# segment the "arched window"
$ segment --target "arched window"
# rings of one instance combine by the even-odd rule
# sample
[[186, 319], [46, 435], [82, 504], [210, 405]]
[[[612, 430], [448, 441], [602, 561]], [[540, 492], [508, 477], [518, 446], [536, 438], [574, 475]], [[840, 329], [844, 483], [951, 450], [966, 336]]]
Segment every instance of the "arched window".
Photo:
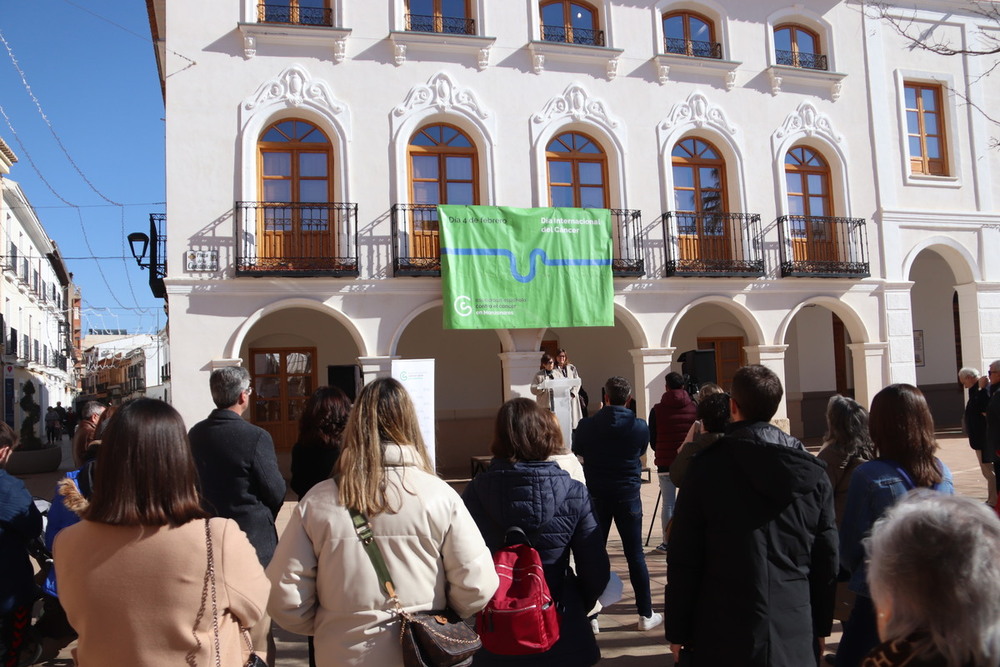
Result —
[[788, 231], [795, 261], [813, 260], [818, 261], [837, 261], [836, 236], [830, 187], [830, 170], [828, 164], [818, 152], [808, 147], [800, 146], [791, 149], [785, 157], [785, 168], [788, 210]]
[[302, 25], [333, 26], [332, 13], [327, 0], [259, 0], [258, 6], [258, 21], [270, 23], [286, 23]]
[[548, 173], [549, 197], [549, 205], [555, 207], [596, 208], [608, 208], [608, 201], [606, 181], [607, 159], [601, 147], [591, 138], [583, 134], [575, 132], [565, 132], [549, 142], [546, 153]]
[[308, 121], [289, 119], [274, 123], [264, 130], [258, 142], [259, 162], [258, 242], [257, 251], [259, 259], [302, 260], [336, 256], [335, 248], [336, 230], [331, 229], [332, 210], [329, 204], [333, 199], [333, 160], [331, 143], [323, 131]]
[[730, 232], [727, 215], [725, 172], [725, 162], [718, 150], [710, 143], [702, 139], [692, 137], [680, 141], [672, 151], [672, 169], [674, 188], [674, 203], [678, 228], [679, 246], [679, 257], [683, 260], [725, 260], [731, 258]]
[[774, 30], [775, 60], [776, 64], [809, 69], [828, 70], [827, 57], [821, 54], [819, 35], [813, 31], [800, 25], [792, 24], [778, 25]]
[[541, 38], [546, 41], [569, 43], [593, 46], [605, 46], [604, 33], [600, 29], [597, 11], [589, 5], [569, 0], [552, 0], [541, 3]]
[[408, 148], [411, 202], [419, 207], [413, 211], [411, 230], [411, 253], [413, 257], [436, 258], [440, 253], [438, 233], [439, 226], [436, 208], [438, 204], [474, 205], [479, 203], [478, 169], [476, 161], [476, 149], [467, 135], [455, 127], [443, 123], [420, 128], [411, 139]]
[[407, 0], [407, 30], [414, 31], [453, 34], [475, 34], [475, 22], [472, 18], [468, 0]]
[[684, 11], [665, 14], [662, 20], [664, 40], [664, 52], [668, 53], [698, 57], [722, 59], [721, 43], [716, 42], [713, 23], [709, 18], [696, 13]]

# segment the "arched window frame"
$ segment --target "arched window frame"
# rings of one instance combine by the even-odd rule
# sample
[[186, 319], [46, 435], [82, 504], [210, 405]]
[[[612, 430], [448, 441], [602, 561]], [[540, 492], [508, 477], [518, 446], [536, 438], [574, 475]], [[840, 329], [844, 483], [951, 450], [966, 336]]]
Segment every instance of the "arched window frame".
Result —
[[[334, 193], [334, 154], [333, 143], [328, 135], [316, 122], [300, 117], [292, 116], [279, 119], [267, 125], [261, 132], [257, 144], [257, 168], [259, 201], [265, 201], [264, 186], [267, 180], [286, 180], [286, 179], [268, 179], [264, 172], [264, 154], [270, 152], [289, 152], [293, 156], [290, 161], [290, 174], [288, 179], [291, 183], [291, 196], [286, 203], [300, 203], [297, 193], [299, 189], [295, 187], [304, 180], [319, 181], [319, 177], [303, 177], [299, 172], [301, 166], [296, 156], [306, 153], [325, 153], [327, 173], [325, 180], [327, 184], [327, 202], [332, 202]], [[282, 132], [277, 126], [286, 122], [304, 123], [314, 128], [307, 133], [318, 132], [326, 139], [323, 143], [313, 142], [303, 142], [290, 139], [286, 141], [265, 141], [264, 137], [272, 128]]]
[[[712, 17], [698, 11], [686, 8], [679, 8], [666, 11], [661, 14], [660, 29], [662, 37], [658, 51], [669, 54], [719, 59], [723, 59], [723, 50], [721, 40], [717, 39], [717, 29], [716, 22]], [[670, 19], [680, 17], [683, 22], [684, 39], [683, 50], [676, 50], [673, 43], [668, 44], [664, 24]], [[691, 31], [691, 18], [702, 22], [708, 26], [709, 34], [707, 40], [694, 40]], [[700, 46], [703, 42], [707, 46]]]
[[[584, 0], [543, 0], [538, 3], [539, 19], [538, 28], [540, 37], [542, 41], [593, 46], [608, 46], [604, 29], [605, 24], [599, 7]], [[592, 34], [576, 34], [573, 30], [579, 30], [572, 25], [571, 10], [571, 5], [577, 5], [589, 11], [593, 17], [593, 24], [590, 28], [582, 29]], [[545, 23], [544, 14], [546, 9], [553, 6], [562, 6], [562, 25], [554, 25]], [[554, 39], [550, 38], [559, 34], [560, 28], [565, 39]]]
[[[475, 13], [473, 0], [463, 0], [464, 10], [464, 16], [453, 16], [445, 15], [442, 4], [444, 0], [432, 0], [432, 13], [428, 15], [414, 15], [411, 9], [411, 0], [405, 0], [404, 9], [406, 21], [405, 30], [443, 34], [470, 35], [477, 35]], [[414, 17], [420, 16], [418, 20]]]
[[[821, 35], [813, 28], [794, 21], [790, 22], [787, 21], [774, 26], [771, 39], [775, 39], [775, 63], [793, 67], [826, 71], [825, 70], [829, 69], [827, 56], [824, 51], [825, 43]], [[776, 34], [783, 30], [790, 30], [790, 54], [784, 54], [777, 50]], [[813, 52], [801, 52], [797, 36], [801, 33], [813, 39], [814, 47]]]
[[[441, 177], [447, 173], [447, 157], [471, 157], [472, 169], [471, 183], [472, 187], [472, 205], [478, 205], [480, 201], [479, 167], [478, 152], [474, 139], [460, 127], [454, 124], [445, 122], [432, 122], [423, 124], [413, 132], [407, 144], [407, 176], [409, 191], [409, 201], [415, 204], [414, 185], [416, 179], [413, 167], [413, 157], [420, 155], [432, 155], [438, 158], [438, 178], [434, 180], [438, 183], [439, 193], [439, 202], [443, 204], [456, 203], [447, 201], [447, 182], [466, 182]], [[439, 144], [434, 146], [415, 145], [414, 140], [420, 135], [435, 127], [447, 128], [455, 131], [469, 143], [468, 147]]]
[[[547, 205], [552, 206], [556, 205], [552, 200], [552, 182], [550, 163], [555, 160], [571, 162], [572, 178], [569, 184], [560, 183], [561, 186], [569, 185], [573, 190], [573, 207], [582, 208], [580, 190], [586, 184], [580, 183], [579, 172], [579, 164], [584, 163], [590, 163], [599, 162], [601, 166], [602, 205], [593, 208], [610, 208], [609, 174], [607, 149], [593, 135], [577, 130], [568, 130], [555, 134], [546, 144], [545, 157]], [[600, 152], [596, 153], [551, 151], [550, 148], [554, 142], [567, 135], [574, 135], [582, 137], [598, 148]]]

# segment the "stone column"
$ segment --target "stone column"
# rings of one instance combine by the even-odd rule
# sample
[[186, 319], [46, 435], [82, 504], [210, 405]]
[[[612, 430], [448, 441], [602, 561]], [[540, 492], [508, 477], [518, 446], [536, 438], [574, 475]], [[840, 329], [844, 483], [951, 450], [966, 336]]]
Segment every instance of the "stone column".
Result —
[[635, 384], [633, 391], [636, 402], [637, 415], [645, 419], [653, 405], [657, 403], [664, 390], [665, 385], [664, 376], [670, 372], [673, 356], [677, 348], [640, 348], [628, 350], [633, 360]]
[[[784, 389], [785, 383], [785, 355], [788, 345], [776, 345], [744, 346], [748, 364], [758, 364], [768, 367], [778, 376]], [[786, 432], [790, 432], [790, 424], [787, 414], [787, 395], [783, 392], [782, 399], [772, 420], [773, 424]]]
[[502, 352], [498, 354], [501, 361], [502, 375], [502, 382], [504, 390], [504, 401], [518, 397], [535, 398], [530, 389], [531, 381], [539, 369], [539, 361], [543, 352], [537, 351], [516, 351], [512, 352]]
[[883, 286], [883, 294], [886, 319], [886, 339], [888, 344], [889, 366], [888, 383], [907, 383], [916, 385], [916, 374], [914, 364], [913, 326], [910, 293], [913, 284], [911, 280], [897, 283], [886, 282]]
[[959, 300], [959, 313], [961, 333], [962, 356], [961, 365], [976, 367], [984, 374], [990, 363], [1000, 358], [1000, 283], [968, 283], [956, 286]]
[[855, 400], [866, 409], [870, 407], [872, 398], [879, 391], [887, 384], [887, 375], [885, 367], [888, 344], [883, 342], [873, 343], [851, 343], [847, 345], [852, 354], [852, 365], [853, 371]]
[[385, 356], [370, 356], [368, 357], [358, 357], [358, 363], [361, 367], [363, 375], [363, 382], [366, 383], [374, 379], [391, 377], [391, 359], [399, 357]]

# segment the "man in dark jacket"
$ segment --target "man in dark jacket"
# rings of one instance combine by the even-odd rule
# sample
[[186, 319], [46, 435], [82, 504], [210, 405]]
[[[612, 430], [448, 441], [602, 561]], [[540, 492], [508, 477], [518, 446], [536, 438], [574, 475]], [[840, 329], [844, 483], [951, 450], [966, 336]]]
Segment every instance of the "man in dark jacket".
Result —
[[[278, 466], [272, 439], [266, 431], [244, 420], [242, 416], [249, 405], [251, 392], [249, 372], [242, 367], [232, 366], [215, 369], [210, 376], [211, 395], [217, 408], [211, 412], [208, 418], [194, 425], [189, 432], [189, 440], [200, 478], [202, 505], [212, 516], [234, 519], [247, 536], [265, 568], [270, 561], [277, 543], [275, 520], [284, 500], [286, 485]], [[274, 664], [273, 638], [270, 634], [270, 619], [266, 617], [252, 631], [255, 647], [262, 652], [264, 648], [265, 632], [269, 666]]]
[[584, 473], [604, 539], [606, 544], [613, 519], [621, 538], [639, 617], [638, 627], [642, 632], [654, 628], [662, 622], [662, 615], [653, 611], [648, 571], [642, 544], [642, 503], [640, 495], [641, 456], [648, 446], [649, 432], [646, 423], [625, 406], [631, 397], [631, 385], [625, 378], [618, 376], [609, 379], [604, 387], [605, 405], [598, 413], [579, 422], [573, 437], [572, 451], [583, 458]]
[[968, 398], [963, 418], [963, 423], [971, 448], [976, 451], [980, 460], [982, 473], [988, 484], [988, 496], [987, 503], [994, 508], [997, 502], [996, 453], [986, 445], [987, 435], [987, 426], [986, 413], [990, 399], [986, 376], [980, 377], [977, 369], [965, 367], [960, 370], [958, 376], [959, 381], [968, 392]]
[[838, 548], [831, 486], [822, 463], [804, 450], [802, 443], [769, 424], [784, 393], [778, 376], [764, 366], [745, 366], [734, 375], [731, 394], [732, 423], [724, 437], [694, 457], [676, 506], [669, 547], [664, 631], [677, 659], [682, 652], [690, 665], [735, 665], [759, 667], [799, 667], [816, 663], [820, 638], [830, 635]]
[[696, 406], [691, 397], [685, 389], [683, 377], [675, 371], [666, 375], [666, 389], [659, 402], [652, 409], [649, 416], [650, 444], [654, 449], [654, 462], [656, 466], [662, 499], [661, 522], [662, 541], [656, 550], [667, 551], [667, 528], [673, 513], [676, 492], [676, 488], [670, 477], [670, 467], [676, 458], [679, 448], [683, 445], [688, 431], [696, 418]]

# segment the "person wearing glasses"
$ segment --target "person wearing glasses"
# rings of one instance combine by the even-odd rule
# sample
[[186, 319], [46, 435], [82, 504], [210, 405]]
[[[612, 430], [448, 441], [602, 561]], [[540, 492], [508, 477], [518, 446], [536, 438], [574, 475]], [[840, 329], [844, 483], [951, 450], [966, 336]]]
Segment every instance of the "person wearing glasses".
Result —
[[[202, 508], [212, 516], [233, 519], [247, 536], [262, 565], [266, 567], [271, 560], [277, 543], [275, 520], [286, 495], [286, 485], [279, 469], [272, 439], [268, 432], [246, 421], [243, 416], [249, 405], [252, 392], [249, 373], [244, 367], [231, 366], [215, 369], [208, 380], [215, 408], [206, 419], [194, 425], [189, 432], [190, 447], [199, 473]], [[273, 638], [270, 633], [270, 619], [266, 617], [251, 630], [255, 649], [260, 653], [267, 651], [269, 666], [274, 664]]]

